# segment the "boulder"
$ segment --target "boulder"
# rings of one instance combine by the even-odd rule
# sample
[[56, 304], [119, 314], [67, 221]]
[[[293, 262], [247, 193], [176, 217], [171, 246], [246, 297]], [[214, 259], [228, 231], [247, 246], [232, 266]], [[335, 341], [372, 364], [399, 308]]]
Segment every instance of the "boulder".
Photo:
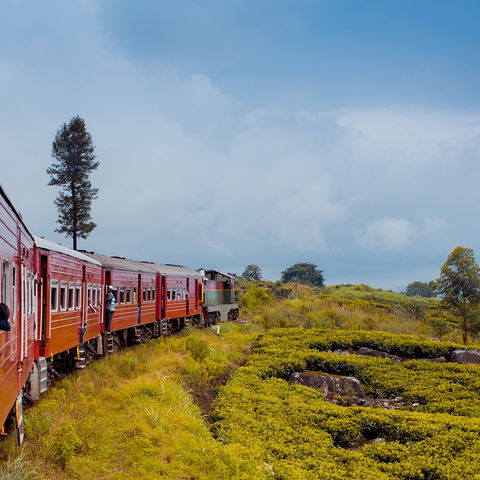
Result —
[[292, 373], [289, 380], [289, 384], [293, 384], [295, 383], [323, 391], [324, 398], [328, 397], [337, 396], [364, 398], [367, 397], [359, 380], [353, 377], [344, 377], [336, 376], [315, 372], [306, 371], [301, 373], [296, 372]]
[[450, 357], [452, 362], [456, 362], [462, 364], [469, 364], [467, 363], [476, 364], [480, 364], [480, 351], [474, 350], [456, 350], [452, 352]]
[[371, 356], [381, 358], [387, 358], [391, 360], [392, 362], [397, 363], [402, 363], [403, 359], [402, 358], [395, 355], [392, 355], [385, 352], [373, 349], [366, 347], [361, 347], [354, 353], [358, 355]]

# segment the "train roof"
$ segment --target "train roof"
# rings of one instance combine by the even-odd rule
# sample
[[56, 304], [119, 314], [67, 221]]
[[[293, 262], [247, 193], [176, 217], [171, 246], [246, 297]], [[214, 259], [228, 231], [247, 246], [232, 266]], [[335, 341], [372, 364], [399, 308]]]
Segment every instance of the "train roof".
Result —
[[21, 213], [16, 209], [8, 196], [3, 188], [1, 184], [0, 185], [0, 193], [6, 201], [13, 211], [22, 224], [26, 231], [31, 237], [33, 239], [34, 237], [24, 222]]
[[37, 247], [56, 252], [62, 253], [81, 260], [86, 261], [90, 263], [96, 264], [101, 266], [101, 263], [99, 261], [84, 254], [49, 240], [43, 239], [45, 238], [34, 236]]
[[109, 268], [117, 270], [131, 271], [149, 273], [174, 276], [185, 276], [203, 278], [203, 274], [198, 271], [181, 266], [164, 264], [157, 264], [132, 260], [120, 257], [112, 257], [91, 252], [85, 252], [85, 254], [101, 263], [105, 268]]
[[128, 259], [120, 257], [112, 257], [104, 255], [97, 254], [92, 252], [85, 252], [85, 255], [87, 255], [101, 264], [106, 268], [117, 270], [131, 271], [135, 272], [139, 272], [155, 274], [157, 273], [155, 269], [153, 269], [151, 264], [146, 263]]
[[236, 278], [232, 275], [218, 270], [210, 269], [205, 270], [205, 272], [206, 275], [210, 274], [208, 273], [218, 274], [228, 278], [232, 279]]
[[203, 274], [196, 270], [181, 266], [165, 264], [150, 264], [150, 266], [163, 275], [180, 276], [185, 276], [203, 278]]

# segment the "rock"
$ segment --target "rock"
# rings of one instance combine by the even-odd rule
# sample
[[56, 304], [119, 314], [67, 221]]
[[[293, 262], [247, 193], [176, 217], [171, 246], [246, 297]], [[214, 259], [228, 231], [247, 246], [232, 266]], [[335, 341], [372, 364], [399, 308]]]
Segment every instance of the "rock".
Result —
[[417, 408], [421, 405], [418, 403], [412, 403], [412, 407], [415, 408]]
[[443, 356], [438, 356], [440, 357], [430, 358], [419, 358], [416, 360], [426, 361], [432, 363], [444, 363], [447, 361], [445, 357]]
[[302, 373], [295, 372], [290, 375], [289, 384], [293, 384], [295, 383], [307, 386], [319, 390], [323, 391], [324, 397], [329, 397], [337, 395], [341, 396], [352, 397], [365, 398], [366, 395], [359, 380], [353, 377], [342, 377], [307, 371]]
[[474, 350], [456, 350], [451, 353], [451, 361], [456, 362], [462, 364], [469, 364], [467, 363], [476, 364], [480, 364], [480, 351]]
[[332, 353], [342, 355], [346, 355], [353, 354], [354, 352], [354, 350], [350, 348], [350, 349], [345, 350], [341, 349], [337, 349], [332, 351]]
[[373, 349], [366, 347], [361, 347], [354, 353], [358, 355], [371, 356], [379, 358], [387, 358], [394, 362], [395, 363], [402, 363], [403, 361], [404, 360], [400, 357], [393, 355], [389, 354], [385, 352]]
[[370, 442], [373, 443], [378, 443], [385, 442], [385, 438], [379, 437], [374, 439]]

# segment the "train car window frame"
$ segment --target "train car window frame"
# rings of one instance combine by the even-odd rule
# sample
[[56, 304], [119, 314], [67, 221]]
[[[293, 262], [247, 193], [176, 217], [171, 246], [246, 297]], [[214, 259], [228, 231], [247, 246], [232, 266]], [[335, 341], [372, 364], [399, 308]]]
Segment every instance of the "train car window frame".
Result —
[[126, 288], [126, 302], [127, 304], [131, 304], [131, 287], [129, 286], [127, 287]]
[[92, 284], [90, 283], [88, 284], [87, 285], [87, 305], [86, 307], [87, 309], [90, 304], [91, 306], [92, 298]]
[[182, 299], [182, 290], [181, 288], [177, 288], [177, 300], [181, 301]]
[[67, 303], [67, 283], [66, 281], [62, 281], [60, 282], [59, 295], [59, 303], [60, 311], [66, 311]]
[[147, 296], [148, 302], [151, 302], [152, 298], [152, 291], [151, 287], [148, 287], [147, 290]]
[[102, 285], [100, 284], [98, 284], [98, 289], [97, 302], [97, 306], [99, 306], [99, 308], [102, 304], [102, 297], [103, 299], [102, 292], [103, 292]]
[[146, 302], [147, 300], [147, 289], [148, 288], [144, 287], [142, 293], [143, 302]]
[[75, 308], [77, 309], [81, 309], [82, 301], [82, 286], [81, 282], [77, 282], [75, 288]]
[[124, 286], [119, 288], [119, 304], [125, 304], [125, 288]]
[[75, 310], [75, 282], [69, 282], [68, 289], [68, 310]]
[[25, 283], [26, 292], [25, 293], [26, 309], [27, 315], [31, 315], [31, 304], [30, 289], [31, 277], [30, 273], [27, 273]]
[[95, 306], [97, 303], [97, 286], [98, 285], [94, 284], [92, 286], [92, 306]]
[[9, 268], [9, 262], [5, 259], [3, 259], [2, 266], [2, 287], [1, 291], [2, 293], [2, 297], [1, 301], [10, 307], [9, 288], [8, 276]]
[[137, 287], [133, 287], [133, 303], [136, 304], [137, 304]]
[[153, 287], [152, 290], [152, 301], [155, 302], [156, 298], [156, 287]]
[[167, 301], [171, 301], [171, 289], [169, 289], [171, 288], [167, 289]]
[[172, 291], [172, 301], [175, 301], [176, 299], [176, 288], [173, 288]]
[[12, 323], [16, 323], [17, 314], [16, 309], [16, 267], [13, 263], [12, 268], [12, 306], [11, 310], [13, 311], [12, 316]]

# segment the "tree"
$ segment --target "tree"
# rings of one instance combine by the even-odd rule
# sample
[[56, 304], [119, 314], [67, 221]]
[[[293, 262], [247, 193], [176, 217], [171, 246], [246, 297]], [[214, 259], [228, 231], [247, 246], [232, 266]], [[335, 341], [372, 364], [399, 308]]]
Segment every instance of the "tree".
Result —
[[61, 187], [61, 191], [55, 201], [59, 215], [56, 223], [60, 225], [55, 231], [73, 238], [73, 249], [77, 250], [77, 238], [86, 238], [97, 225], [92, 221], [90, 213], [92, 200], [97, 198], [98, 188], [93, 188], [88, 178], [89, 174], [98, 167], [99, 162], [95, 162], [94, 148], [90, 134], [86, 129], [84, 120], [78, 116], [72, 118], [68, 125], [64, 124], [57, 132], [52, 147], [52, 156], [56, 161], [46, 171], [51, 177], [48, 185]]
[[416, 281], [407, 285], [405, 294], [408, 296], [418, 296], [425, 297], [429, 298], [434, 296], [434, 293], [432, 289], [429, 284], [420, 281]]
[[256, 265], [252, 264], [249, 264], [245, 269], [242, 275], [244, 278], [250, 281], [254, 281], [259, 282], [262, 278], [262, 272], [260, 267]]
[[317, 266], [311, 263], [298, 263], [290, 267], [289, 267], [284, 271], [282, 273], [281, 281], [285, 283], [292, 281], [297, 281], [300, 283], [312, 286], [323, 287], [324, 283], [323, 270], [317, 270]]
[[443, 297], [444, 304], [455, 312], [462, 319], [463, 341], [466, 345], [468, 338], [468, 333], [477, 333], [478, 327], [477, 316], [480, 299], [480, 268], [476, 262], [474, 256], [473, 249], [457, 246], [450, 254], [441, 269], [440, 276], [436, 281], [436, 286], [435, 293]]

